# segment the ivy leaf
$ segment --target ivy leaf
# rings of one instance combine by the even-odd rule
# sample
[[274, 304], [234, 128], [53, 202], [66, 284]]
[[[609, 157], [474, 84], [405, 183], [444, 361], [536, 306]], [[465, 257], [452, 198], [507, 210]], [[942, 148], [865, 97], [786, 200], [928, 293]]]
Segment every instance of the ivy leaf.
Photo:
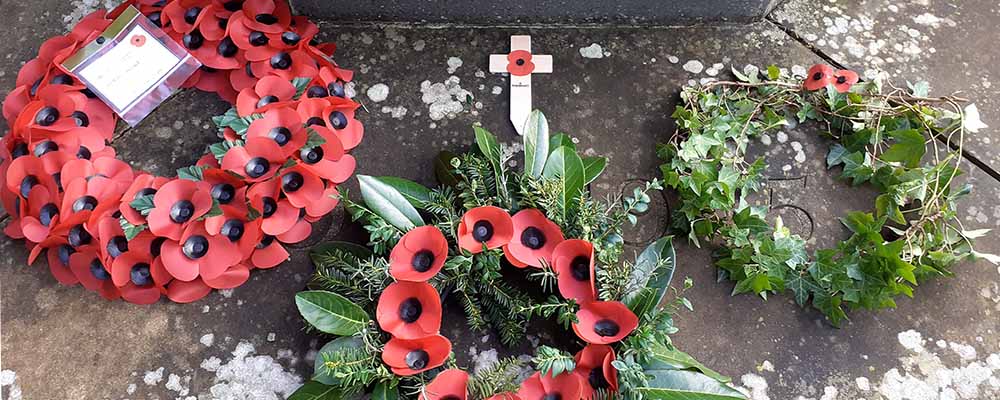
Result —
[[146, 216], [156, 207], [153, 201], [154, 195], [144, 195], [134, 199], [129, 203], [130, 207], [140, 213], [141, 215]]
[[866, 213], [858, 211], [850, 211], [847, 216], [841, 218], [841, 222], [849, 229], [853, 232], [864, 235], [873, 232], [878, 232], [874, 217], [870, 213]]
[[828, 169], [838, 165], [844, 163], [843, 158], [847, 151], [845, 147], [838, 143], [830, 147], [826, 160]]
[[366, 205], [375, 213], [397, 228], [407, 231], [417, 226], [421, 226], [425, 224], [419, 213], [407, 199], [398, 190], [374, 177], [363, 175], [357, 175], [362, 195]]
[[852, 185], [857, 185], [870, 179], [874, 174], [874, 170], [871, 165], [871, 159], [867, 153], [857, 152], [853, 152], [841, 158], [844, 163], [842, 175], [845, 178], [852, 179]]
[[810, 279], [808, 275], [793, 273], [786, 281], [786, 287], [793, 292], [796, 303], [800, 306], [804, 306], [807, 302], [809, 298], [813, 293], [821, 291], [823, 289]]
[[203, 180], [203, 173], [204, 169], [200, 166], [189, 166], [177, 170], [177, 175], [179, 179], [186, 179], [194, 181], [199, 181]]
[[325, 333], [340, 336], [351, 336], [361, 331], [370, 321], [370, 317], [363, 309], [346, 298], [336, 293], [327, 291], [304, 291], [296, 294], [295, 301], [301, 315], [315, 328]]
[[345, 394], [338, 388], [314, 381], [309, 381], [293, 393], [287, 400], [342, 400], [346, 399]]
[[607, 165], [607, 159], [603, 157], [598, 157], [581, 157], [584, 165], [584, 175], [585, 185], [591, 183], [598, 178], [605, 169]]
[[880, 159], [890, 162], [898, 162], [902, 163], [909, 168], [914, 168], [919, 166], [921, 160], [926, 151], [924, 136], [918, 131], [914, 129], [908, 129], [889, 132], [890, 136], [895, 139], [895, 143], [891, 146], [881, 155]]
[[543, 171], [549, 152], [549, 129], [547, 121], [544, 115], [539, 111], [535, 110], [530, 115], [525, 127], [523, 139], [524, 145], [524, 155], [525, 159], [524, 168], [524, 172], [531, 177], [539, 177]]
[[915, 83], [906, 82], [908, 86], [911, 90], [911, 94], [916, 97], [927, 97], [929, 93], [930, 86], [928, 82], [924, 81], [919, 81]]
[[560, 205], [562, 208], [563, 214], [567, 214], [574, 203], [574, 201], [581, 193], [584, 187], [585, 176], [584, 175], [584, 165], [582, 160], [572, 148], [566, 146], [562, 146], [552, 151], [547, 161], [543, 172], [543, 176], [550, 179], [557, 179], [561, 190], [560, 201]]

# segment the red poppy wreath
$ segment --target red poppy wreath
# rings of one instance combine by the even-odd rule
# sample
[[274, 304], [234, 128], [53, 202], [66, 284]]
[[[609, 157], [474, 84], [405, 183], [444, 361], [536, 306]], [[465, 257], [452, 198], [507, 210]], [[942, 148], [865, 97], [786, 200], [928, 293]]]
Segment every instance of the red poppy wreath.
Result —
[[[688, 301], [668, 295], [675, 262], [670, 237], [654, 241], [632, 262], [623, 260], [623, 228], [648, 209], [652, 195], [662, 187], [657, 179], [607, 201], [593, 199], [585, 188], [605, 170], [605, 158], [579, 156], [573, 140], [563, 134], [549, 136], [546, 119], [536, 110], [525, 127], [523, 171], [510, 169], [514, 153], [481, 127], [475, 127], [478, 151], [459, 155], [444, 151], [434, 164], [440, 185], [433, 190], [401, 178], [359, 176], [362, 203], [343, 199], [348, 211], [370, 234], [368, 247], [335, 241], [312, 249], [317, 271], [309, 289], [295, 298], [302, 316], [317, 330], [337, 337], [321, 349], [315, 363], [315, 376], [290, 399], [351, 398], [360, 393], [371, 393], [373, 398], [441, 400], [633, 399], [685, 393], [732, 400], [744, 398], [725, 383], [729, 381], [672, 346], [668, 334], [675, 332], [670, 314]], [[556, 333], [551, 345], [538, 346], [530, 364], [522, 358], [508, 358], [466, 373], [452, 355], [452, 340], [488, 331], [509, 347], [524, 342], [534, 319], [553, 318], [568, 334]], [[461, 309], [465, 320], [442, 325], [448, 304]]]
[[[175, 302], [193, 302], [215, 289], [233, 288], [246, 282], [252, 269], [273, 268], [289, 257], [283, 245], [304, 240], [311, 233], [311, 224], [337, 207], [337, 185], [352, 176], [356, 160], [347, 153], [361, 142], [364, 126], [353, 117], [358, 105], [345, 95], [344, 85], [353, 75], [330, 59], [336, 45], [316, 42], [317, 26], [304, 17], [294, 16], [284, 0], [177, 0], [171, 1], [129, 0], [111, 12], [99, 11], [84, 18], [69, 34], [46, 40], [36, 58], [26, 63], [17, 76], [16, 87], [3, 102], [3, 114], [12, 127], [0, 143], [0, 172], [5, 178], [0, 197], [10, 217], [4, 231], [11, 238], [25, 239], [30, 249], [29, 264], [45, 252], [50, 271], [59, 282], [70, 286], [78, 283], [110, 300], [119, 299], [149, 305], [164, 296]], [[125, 7], [134, 6], [203, 64], [183, 85], [215, 93], [236, 106], [224, 115], [213, 118], [224, 138], [193, 166], [181, 169], [176, 178], [159, 177], [134, 169], [119, 159], [110, 144], [117, 120], [113, 112], [78, 80], [60, 68], [61, 62], [97, 37]]]

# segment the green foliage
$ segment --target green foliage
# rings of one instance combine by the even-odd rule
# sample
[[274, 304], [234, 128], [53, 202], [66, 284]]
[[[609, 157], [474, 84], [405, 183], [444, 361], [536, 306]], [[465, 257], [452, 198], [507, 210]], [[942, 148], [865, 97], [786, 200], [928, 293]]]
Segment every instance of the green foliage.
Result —
[[300, 313], [313, 327], [325, 333], [343, 336], [355, 335], [370, 322], [370, 317], [363, 309], [346, 298], [336, 293], [327, 291], [306, 291], [297, 293], [295, 300]]
[[148, 228], [147, 224], [134, 225], [127, 220], [124, 216], [119, 217], [119, 222], [122, 229], [127, 240], [131, 240], [140, 234], [140, 233]]
[[387, 222], [400, 229], [405, 231], [424, 224], [422, 217], [409, 201], [398, 190], [374, 177], [363, 175], [357, 175], [361, 190], [362, 197], [369, 208]]
[[576, 364], [572, 355], [564, 351], [543, 345], [537, 348], [535, 356], [532, 358], [532, 362], [535, 366], [535, 370], [544, 375], [550, 374], [554, 377], [564, 373], [570, 373], [575, 369]]
[[[765, 298], [770, 293], [790, 291], [799, 305], [811, 305], [826, 315], [832, 323], [839, 326], [849, 310], [894, 307], [897, 295], [911, 296], [916, 283], [931, 276], [948, 275], [954, 263], [975, 257], [971, 239], [964, 236], [956, 214], [956, 201], [963, 192], [953, 187], [962, 151], [941, 143], [940, 137], [959, 144], [964, 133], [960, 106], [951, 98], [926, 99], [926, 85], [915, 85], [913, 95], [896, 89], [884, 94], [879, 80], [857, 85], [851, 93], [839, 93], [831, 87], [824, 91], [805, 92], [800, 82], [782, 74], [779, 68], [769, 68], [765, 80], [755, 71], [746, 74], [734, 71], [742, 82], [716, 82], [700, 87], [687, 87], [681, 94], [682, 102], [673, 113], [679, 129], [671, 141], [658, 147], [665, 184], [679, 193], [681, 201], [674, 215], [675, 229], [685, 233], [696, 246], [703, 240], [719, 240], [723, 246], [716, 261], [724, 276], [736, 282], [733, 293], [755, 293]], [[773, 227], [767, 223], [767, 209], [749, 206], [746, 197], [762, 188], [764, 159], [748, 160], [746, 148], [751, 139], [773, 132], [788, 124], [792, 115], [800, 122], [815, 121], [827, 126], [833, 142], [825, 160], [830, 168], [841, 167], [840, 177], [854, 185], [870, 184], [880, 192], [872, 213], [852, 212], [842, 219], [853, 235], [835, 248], [818, 250], [809, 256], [803, 239], [790, 233], [777, 218]]]

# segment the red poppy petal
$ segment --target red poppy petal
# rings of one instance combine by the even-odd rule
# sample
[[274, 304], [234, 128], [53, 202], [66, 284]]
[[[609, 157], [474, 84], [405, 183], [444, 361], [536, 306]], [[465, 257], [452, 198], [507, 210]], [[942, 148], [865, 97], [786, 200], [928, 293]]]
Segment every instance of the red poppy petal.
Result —
[[274, 241], [268, 246], [262, 249], [255, 249], [251, 257], [251, 261], [256, 268], [266, 269], [274, 267], [288, 259], [289, 254], [278, 241]]
[[262, 229], [264, 233], [275, 236], [288, 232], [298, 221], [299, 209], [293, 206], [286, 200], [280, 200], [277, 204], [277, 208], [274, 214], [267, 218], [263, 218]]
[[[597, 344], [608, 344], [620, 341], [630, 334], [638, 325], [638, 319], [626, 305], [616, 301], [597, 301], [583, 304], [576, 314], [579, 322], [572, 325], [574, 330], [579, 337], [588, 343]], [[614, 335], [603, 336], [595, 332], [596, 325], [605, 320], [612, 322], [618, 327], [617, 331]]]
[[125, 286], [120, 289], [122, 299], [128, 302], [135, 304], [146, 305], [155, 303], [160, 299], [161, 295], [160, 289], [152, 285], [141, 287], [130, 282]]
[[448, 369], [438, 374], [424, 389], [422, 395], [422, 399], [427, 400], [439, 400], [447, 398], [449, 400], [463, 400], [467, 399], [467, 386], [469, 378], [467, 373], [458, 369]]
[[517, 259], [512, 253], [508, 245], [504, 245], [502, 248], [506, 259], [515, 267], [520, 268], [527, 268], [528, 264]]
[[[592, 244], [584, 240], [572, 239], [561, 242], [555, 249], [552, 256], [553, 266], [558, 276], [558, 286], [560, 293], [564, 298], [573, 299], [582, 304], [596, 299], [596, 290], [594, 272], [594, 250]], [[581, 257], [587, 258], [587, 266], [586, 275], [582, 280], [577, 277], [580, 271], [574, 271], [574, 262]]]
[[283, 243], [298, 243], [308, 238], [312, 232], [312, 224], [304, 220], [299, 220], [293, 227], [284, 233], [278, 236], [278, 240]]
[[[459, 242], [460, 247], [474, 254], [480, 253], [483, 249], [484, 244], [490, 249], [499, 248], [507, 244], [511, 240], [513, 233], [513, 224], [510, 216], [506, 211], [497, 207], [489, 206], [484, 206], [469, 210], [461, 219], [458, 230]], [[485, 221], [489, 223], [492, 228], [492, 237], [484, 243], [481, 243], [474, 239], [472, 233], [472, 229], [478, 221]]]
[[[414, 340], [409, 340], [397, 338], [393, 338], [388, 341], [385, 346], [382, 355], [383, 362], [390, 366], [397, 375], [408, 376], [441, 366], [447, 359], [451, 352], [452, 346], [451, 342], [446, 338], [440, 335], [433, 335]], [[422, 350], [428, 352], [429, 360], [425, 367], [417, 370], [410, 369], [406, 364], [405, 359], [406, 355], [412, 350], [421, 349]]]
[[224, 273], [213, 279], [203, 279], [206, 285], [215, 289], [229, 289], [237, 287], [245, 283], [249, 279], [250, 271], [245, 265], [237, 264], [227, 269]]
[[58, 247], [52, 247], [47, 252], [47, 258], [50, 272], [57, 281], [64, 285], [70, 286], [79, 283], [79, 280], [68, 265], [63, 264], [60, 260], [58, 254]]
[[176, 280], [170, 283], [167, 289], [167, 297], [173, 301], [179, 303], [190, 303], [205, 297], [213, 290], [208, 286], [199, 278], [189, 282]]
[[487, 399], [488, 400], [523, 400], [519, 396], [513, 393], [506, 392], [508, 393], [501, 393], [493, 396]]
[[183, 254], [181, 246], [178, 242], [168, 240], [162, 244], [160, 258], [164, 267], [173, 278], [186, 282], [195, 280], [199, 275], [199, 266], [198, 262], [189, 258]]

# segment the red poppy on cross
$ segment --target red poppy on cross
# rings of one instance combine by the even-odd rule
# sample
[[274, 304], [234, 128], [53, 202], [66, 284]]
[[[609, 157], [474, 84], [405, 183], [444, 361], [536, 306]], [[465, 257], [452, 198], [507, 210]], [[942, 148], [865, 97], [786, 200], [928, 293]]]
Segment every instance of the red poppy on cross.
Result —
[[516, 35], [511, 37], [511, 52], [507, 54], [494, 54], [490, 56], [490, 72], [495, 73], [510, 73], [510, 119], [518, 134], [523, 135], [524, 126], [532, 110], [531, 83], [531, 77], [533, 73], [551, 73], [553, 69], [553, 59], [551, 55], [536, 55], [531, 53], [531, 37], [527, 35]]

